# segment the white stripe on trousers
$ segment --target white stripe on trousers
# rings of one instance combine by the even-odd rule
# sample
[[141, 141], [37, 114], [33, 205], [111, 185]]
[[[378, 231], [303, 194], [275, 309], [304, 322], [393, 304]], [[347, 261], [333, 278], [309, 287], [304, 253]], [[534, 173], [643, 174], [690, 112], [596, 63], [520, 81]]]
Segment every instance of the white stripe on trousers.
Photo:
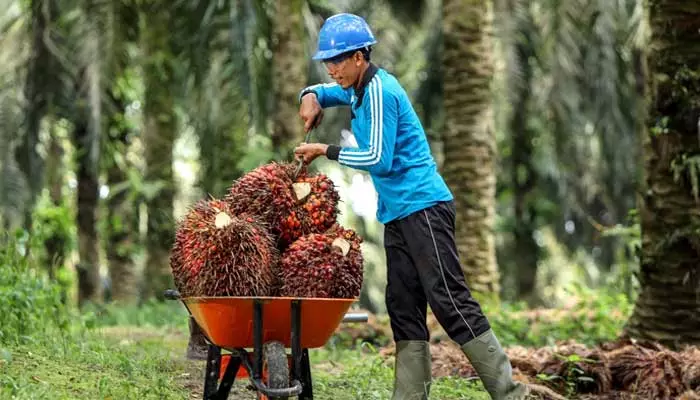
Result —
[[444, 284], [451, 302], [455, 310], [460, 316], [462, 320], [466, 325], [472, 334], [475, 339], [476, 335], [463, 315], [460, 311], [453, 298], [450, 290], [447, 284], [444, 271], [436, 241], [429, 218], [427, 211], [423, 210], [429, 229], [434, 246], [442, 278]]

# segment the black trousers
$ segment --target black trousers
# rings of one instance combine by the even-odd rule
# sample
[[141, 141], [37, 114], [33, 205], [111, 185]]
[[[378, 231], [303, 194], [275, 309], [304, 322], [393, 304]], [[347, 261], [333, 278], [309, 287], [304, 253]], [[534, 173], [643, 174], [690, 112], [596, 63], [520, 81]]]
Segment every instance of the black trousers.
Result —
[[451, 339], [457, 342], [460, 346], [491, 328], [477, 301], [472, 297], [464, 279], [455, 242], [455, 209], [454, 202], [443, 202], [412, 214], [402, 219], [392, 221], [385, 225], [384, 242], [388, 269], [387, 273], [386, 304], [395, 341], [410, 340], [430, 340], [426, 321], [427, 305], [429, 304], [438, 321]]

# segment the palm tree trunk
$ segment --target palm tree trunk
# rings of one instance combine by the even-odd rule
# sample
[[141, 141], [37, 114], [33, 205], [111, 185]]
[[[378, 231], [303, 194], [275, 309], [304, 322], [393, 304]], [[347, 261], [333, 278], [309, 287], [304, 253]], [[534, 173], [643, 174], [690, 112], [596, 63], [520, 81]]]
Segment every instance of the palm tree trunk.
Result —
[[537, 303], [537, 294], [535, 288], [538, 262], [540, 257], [540, 249], [534, 238], [537, 213], [535, 191], [538, 180], [537, 171], [533, 163], [534, 157], [533, 139], [535, 134], [528, 124], [533, 70], [530, 59], [536, 54], [532, 40], [534, 28], [529, 0], [516, 0], [511, 2], [512, 10], [512, 17], [515, 22], [514, 44], [515, 62], [520, 69], [520, 76], [514, 76], [511, 84], [513, 111], [510, 121], [511, 149], [511, 179], [513, 194], [514, 224], [514, 254], [516, 262], [518, 296], [532, 304]]
[[[63, 203], [63, 198], [62, 189], [65, 170], [63, 163], [64, 150], [61, 144], [60, 139], [54, 129], [52, 129], [49, 149], [46, 166], [49, 195], [52, 205], [59, 208]], [[45, 242], [45, 247], [47, 255], [47, 266], [49, 278], [55, 280], [57, 270], [62, 269], [65, 259], [66, 244], [69, 238], [64, 235], [62, 231], [52, 233], [52, 235]]]
[[148, 184], [158, 184], [162, 185], [156, 195], [146, 200], [148, 217], [146, 243], [147, 256], [145, 270], [143, 294], [144, 298], [152, 297], [161, 298], [164, 290], [173, 286], [169, 265], [169, 253], [174, 237], [174, 225], [173, 204], [175, 191], [173, 173], [173, 148], [177, 126], [174, 112], [173, 95], [169, 89], [173, 78], [173, 69], [171, 64], [173, 57], [169, 40], [168, 14], [165, 10], [156, 8], [144, 13], [143, 47], [147, 58], [144, 68], [145, 93], [144, 122], [145, 179]]
[[97, 237], [96, 218], [99, 194], [99, 187], [97, 171], [97, 166], [92, 163], [88, 149], [90, 145], [90, 130], [84, 116], [77, 123], [75, 129], [75, 138], [77, 145], [77, 163], [78, 167], [77, 176], [77, 192], [78, 197], [77, 206], [77, 226], [79, 261], [77, 266], [78, 278], [78, 305], [83, 305], [87, 302], [98, 302], [100, 297], [99, 252], [99, 242]]
[[276, 3], [272, 41], [273, 53], [273, 84], [275, 107], [274, 122], [272, 136], [273, 150], [282, 157], [286, 157], [292, 146], [303, 140], [302, 125], [298, 117], [298, 90], [306, 84], [306, 69], [304, 46], [305, 42], [303, 37], [304, 31], [302, 18], [302, 9], [304, 2], [300, 0], [290, 0]]
[[77, 90], [83, 100], [77, 109], [78, 113], [75, 129], [75, 135], [78, 158], [78, 209], [77, 218], [78, 222], [79, 262], [78, 268], [79, 286], [79, 305], [89, 302], [100, 302], [101, 298], [99, 263], [99, 242], [96, 225], [99, 196], [99, 188], [101, 123], [101, 75], [102, 71], [100, 53], [101, 38], [99, 29], [94, 18], [95, 12], [89, 2], [85, 10], [90, 24], [86, 32], [84, 53], [85, 61], [83, 72], [75, 83]]
[[490, 40], [492, 7], [490, 1], [474, 0], [444, 0], [443, 7], [444, 53], [443, 57], [444, 93], [446, 124], [444, 135], [444, 159], [443, 170], [446, 181], [454, 193], [457, 208], [456, 239], [467, 283], [473, 291], [497, 297], [500, 289], [499, 276], [496, 262], [493, 226], [494, 222], [496, 178], [494, 165], [495, 157], [495, 135], [493, 129], [490, 85], [493, 72], [491, 44]]
[[29, 188], [29, 200], [25, 207], [25, 228], [31, 231], [32, 225], [32, 212], [35, 201], [43, 186], [43, 161], [36, 148], [40, 141], [40, 132], [41, 122], [47, 112], [49, 104], [52, 102], [51, 91], [46, 89], [56, 86], [50, 83], [52, 75], [45, 72], [55, 68], [54, 61], [45, 41], [56, 11], [53, 0], [32, 0], [30, 5], [31, 13], [31, 31], [32, 41], [25, 90], [28, 105], [26, 118], [27, 124], [21, 144], [17, 150], [17, 159], [19, 167], [25, 173]]
[[133, 259], [138, 235], [138, 228], [136, 208], [131, 193], [130, 187], [123, 185], [128, 181], [127, 172], [129, 167], [126, 157], [128, 146], [129, 130], [120, 121], [117, 117], [123, 115], [125, 108], [124, 101], [112, 94], [112, 98], [116, 108], [113, 116], [110, 120], [110, 136], [111, 148], [113, 153], [112, 162], [107, 171], [107, 184], [110, 189], [110, 196], [107, 202], [107, 211], [108, 215], [106, 255], [109, 265], [109, 274], [111, 285], [111, 296], [113, 301], [125, 304], [135, 302], [138, 298], [138, 290], [136, 277], [135, 264]]
[[645, 185], [640, 206], [642, 237], [641, 265], [639, 277], [641, 289], [633, 314], [628, 322], [627, 331], [634, 337], [656, 340], [673, 347], [683, 344], [700, 344], [700, 236], [697, 228], [700, 224], [700, 203], [698, 173], [700, 168], [699, 116], [697, 106], [700, 102], [700, 52], [698, 48], [698, 33], [700, 29], [700, 4], [683, 0], [655, 0], [650, 2], [650, 13], [652, 32], [652, 43], [649, 64], [653, 100], [650, 107], [650, 129], [644, 137]]

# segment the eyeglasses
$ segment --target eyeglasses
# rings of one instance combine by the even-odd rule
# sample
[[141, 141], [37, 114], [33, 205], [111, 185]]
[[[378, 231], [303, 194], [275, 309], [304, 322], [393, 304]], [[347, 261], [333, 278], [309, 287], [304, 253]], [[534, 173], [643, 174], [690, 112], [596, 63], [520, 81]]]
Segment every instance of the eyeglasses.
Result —
[[353, 51], [349, 52], [343, 53], [329, 59], [323, 60], [323, 63], [327, 66], [336, 66], [338, 65], [344, 61], [354, 56], [355, 51]]

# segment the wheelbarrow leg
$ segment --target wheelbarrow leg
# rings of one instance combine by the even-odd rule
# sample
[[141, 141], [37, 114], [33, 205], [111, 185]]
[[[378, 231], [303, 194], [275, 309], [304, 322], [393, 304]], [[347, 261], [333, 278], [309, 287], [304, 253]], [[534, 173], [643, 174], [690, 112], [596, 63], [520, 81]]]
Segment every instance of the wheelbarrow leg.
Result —
[[310, 362], [309, 358], [308, 349], [304, 349], [303, 351], [301, 363], [301, 381], [303, 386], [303, 390], [299, 397], [299, 400], [313, 400], [312, 380], [310, 366]]
[[221, 383], [217, 392], [215, 399], [218, 400], [227, 400], [231, 389], [233, 385], [238, 371], [241, 366], [242, 360], [241, 361], [241, 355], [232, 354], [226, 369], [222, 378]]
[[221, 348], [212, 344], [209, 345], [207, 360], [206, 373], [203, 394], [204, 400], [211, 400], [217, 391], [217, 386], [220, 370]]
[[209, 347], [203, 396], [204, 400], [226, 400], [234, 383], [238, 371], [241, 365], [241, 355], [237, 355], [236, 353], [232, 353], [220, 384], [219, 380], [221, 364], [221, 348], [212, 344]]
[[293, 300], [291, 305], [292, 321], [291, 339], [292, 351], [292, 379], [297, 380], [302, 383], [302, 392], [299, 396], [299, 400], [313, 400], [312, 385], [308, 349], [301, 349], [301, 300]]
[[253, 356], [254, 360], [253, 365], [253, 379], [262, 380], [263, 358], [263, 309], [262, 302], [258, 299], [254, 300], [253, 330], [254, 352]]
[[292, 368], [292, 378], [300, 380], [301, 364], [302, 353], [301, 350], [301, 302], [298, 300], [293, 300], [291, 304], [291, 313], [292, 317], [291, 336]]

